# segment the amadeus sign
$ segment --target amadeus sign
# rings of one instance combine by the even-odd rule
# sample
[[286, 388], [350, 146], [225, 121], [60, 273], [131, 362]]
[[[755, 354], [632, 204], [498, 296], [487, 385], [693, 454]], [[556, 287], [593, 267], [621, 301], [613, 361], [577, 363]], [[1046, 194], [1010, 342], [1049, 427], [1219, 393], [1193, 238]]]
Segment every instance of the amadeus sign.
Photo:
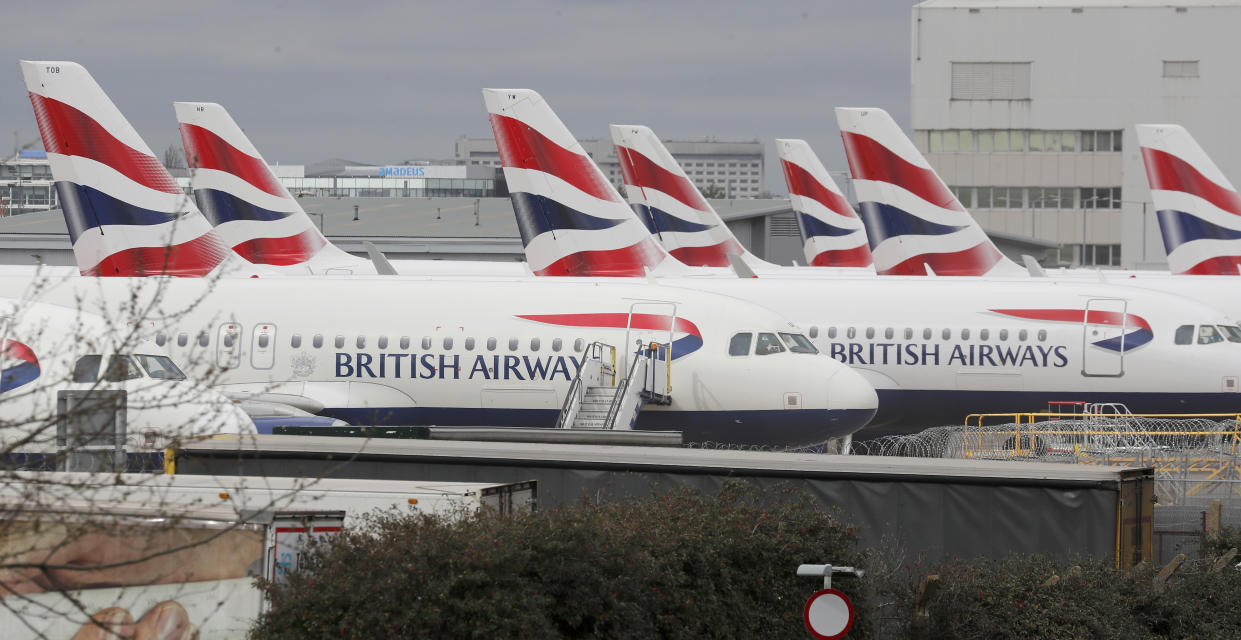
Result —
[[467, 167], [463, 165], [439, 165], [435, 166], [391, 166], [379, 167], [375, 169], [376, 175], [383, 177], [408, 178], [436, 178], [465, 179], [467, 175]]

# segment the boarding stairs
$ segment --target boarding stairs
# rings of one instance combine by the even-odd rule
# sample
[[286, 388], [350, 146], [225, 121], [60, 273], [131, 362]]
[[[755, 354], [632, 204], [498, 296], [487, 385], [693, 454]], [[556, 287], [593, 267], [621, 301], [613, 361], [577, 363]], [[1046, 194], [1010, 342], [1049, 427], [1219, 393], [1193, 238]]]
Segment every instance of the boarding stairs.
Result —
[[669, 344], [653, 343], [644, 345], [639, 344], [632, 355], [628, 372], [618, 380], [615, 347], [601, 342], [593, 342], [585, 350], [583, 363], [566, 396], [556, 426], [562, 429], [601, 430], [631, 430], [636, 423], [638, 416], [647, 403], [668, 404], [671, 400]]

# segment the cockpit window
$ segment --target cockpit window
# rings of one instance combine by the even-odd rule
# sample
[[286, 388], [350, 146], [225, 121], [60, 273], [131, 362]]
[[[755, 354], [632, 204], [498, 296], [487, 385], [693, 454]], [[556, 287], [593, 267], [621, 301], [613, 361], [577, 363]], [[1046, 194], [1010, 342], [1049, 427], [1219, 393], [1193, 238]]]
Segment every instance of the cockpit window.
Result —
[[98, 373], [102, 357], [99, 355], [87, 355], [81, 357], [76, 363], [73, 370], [73, 382], [79, 382], [91, 383], [98, 381]]
[[1221, 331], [1225, 336], [1229, 342], [1237, 343], [1241, 342], [1241, 327], [1234, 325], [1220, 325], [1219, 327]]
[[183, 380], [187, 378], [182, 371], [175, 365], [171, 359], [165, 356], [155, 355], [138, 354], [135, 357], [151, 378], [165, 380]]
[[781, 333], [779, 335], [792, 353], [802, 353], [815, 354], [819, 352], [813, 345], [808, 338], [801, 334], [787, 333]]
[[767, 355], [786, 351], [774, 333], [759, 333], [757, 338], [755, 353], [757, 355]]
[[750, 346], [752, 339], [752, 333], [745, 332], [735, 334], [731, 339], [729, 347], [729, 355], [734, 356], [745, 356], [749, 354], [750, 350]]
[[143, 373], [135, 363], [131, 357], [123, 355], [115, 355], [110, 358], [104, 374], [104, 380], [110, 382], [117, 382], [126, 380], [135, 379], [143, 377]]
[[1198, 335], [1198, 344], [1210, 344], [1224, 342], [1224, 338], [1214, 325], [1200, 325]]
[[1194, 325], [1183, 325], [1176, 328], [1174, 339], [1175, 344], [1180, 345], [1185, 345], [1192, 344], [1194, 332]]

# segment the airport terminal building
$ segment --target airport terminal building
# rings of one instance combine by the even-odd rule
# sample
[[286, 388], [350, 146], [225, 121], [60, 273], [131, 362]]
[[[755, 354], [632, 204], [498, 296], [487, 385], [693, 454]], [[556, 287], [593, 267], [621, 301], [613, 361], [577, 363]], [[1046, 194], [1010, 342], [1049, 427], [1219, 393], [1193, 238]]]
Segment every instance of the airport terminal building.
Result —
[[1241, 131], [1235, 124], [1241, 109], [1241, 77], [1235, 73], [1235, 61], [1241, 58], [1241, 41], [1234, 32], [1241, 21], [1241, 0], [1126, 1], [1092, 0], [925, 0], [911, 10], [911, 120], [916, 145], [987, 231], [998, 231], [1062, 243], [1060, 262], [1086, 265], [1167, 268], [1160, 235], [1133, 126], [1139, 123], [1173, 123], [1185, 126], [1235, 184], [1241, 177]]

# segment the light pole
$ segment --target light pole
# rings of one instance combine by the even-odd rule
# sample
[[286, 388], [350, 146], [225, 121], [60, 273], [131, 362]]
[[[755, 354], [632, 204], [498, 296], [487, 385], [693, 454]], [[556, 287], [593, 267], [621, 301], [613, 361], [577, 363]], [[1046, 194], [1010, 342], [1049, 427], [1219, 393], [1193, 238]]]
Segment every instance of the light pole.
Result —
[[1086, 205], [1092, 204], [1100, 199], [1097, 195], [1083, 200], [1080, 204], [1082, 213], [1082, 232], [1080, 249], [1079, 266], [1085, 266], [1086, 249], [1087, 245], [1086, 239], [1087, 233], [1087, 209], [1092, 208]]
[[324, 230], [325, 226], [325, 214], [317, 212], [307, 212], [308, 215], [313, 216], [318, 216], [319, 220], [319, 226], [321, 234], [326, 235]]

